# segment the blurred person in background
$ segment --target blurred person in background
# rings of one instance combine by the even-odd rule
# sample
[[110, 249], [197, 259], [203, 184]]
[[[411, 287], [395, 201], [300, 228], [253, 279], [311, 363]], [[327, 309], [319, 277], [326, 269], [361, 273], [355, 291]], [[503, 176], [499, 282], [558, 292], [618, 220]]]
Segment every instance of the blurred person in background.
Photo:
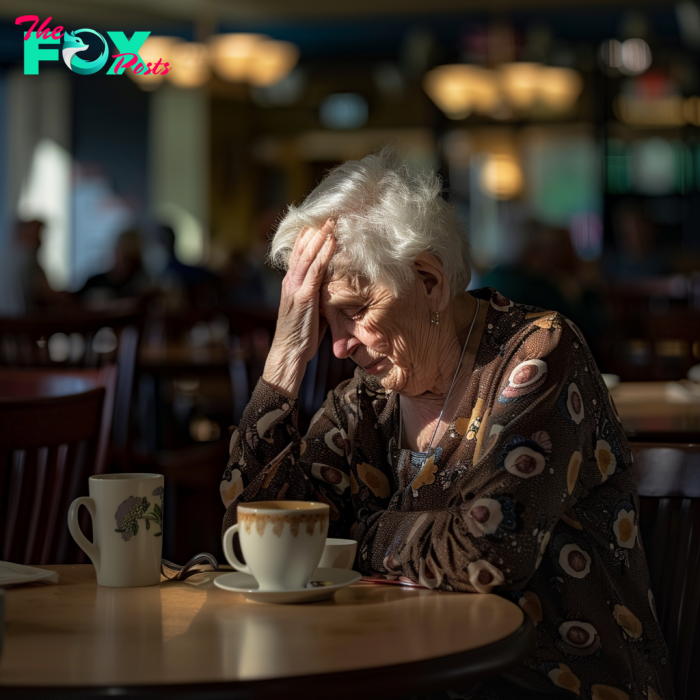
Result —
[[113, 261], [111, 268], [105, 272], [90, 277], [76, 294], [83, 304], [92, 305], [119, 299], [137, 298], [143, 295], [148, 289], [148, 283], [142, 260], [142, 241], [139, 232], [133, 229], [122, 232], [118, 237], [114, 248]]
[[497, 289], [508, 298], [520, 303], [557, 311], [574, 321], [583, 333], [596, 356], [609, 326], [604, 301], [596, 286], [588, 280], [581, 262], [575, 252], [569, 232], [565, 229], [546, 226], [535, 222], [530, 222], [524, 232], [522, 247], [514, 262], [499, 265], [482, 277], [480, 284]]
[[46, 223], [40, 219], [17, 221], [14, 228], [13, 235], [0, 256], [0, 316], [12, 317], [35, 314], [48, 307], [72, 305], [71, 295], [52, 289], [38, 260], [38, 253], [42, 243], [42, 237]]
[[615, 248], [607, 253], [604, 259], [604, 273], [609, 282], [614, 283], [632, 282], [667, 275], [673, 272], [668, 251], [664, 249], [658, 240], [656, 227], [646, 214], [641, 204], [632, 200], [624, 200], [614, 209], [612, 219]]
[[221, 272], [225, 290], [225, 297], [227, 304], [234, 306], [250, 307], [257, 306], [268, 306], [268, 300], [265, 287], [261, 273], [261, 269], [251, 255], [243, 252], [231, 252], [227, 261]]
[[183, 310], [190, 308], [210, 308], [216, 306], [222, 294], [220, 277], [202, 266], [189, 265], [180, 261], [176, 253], [176, 233], [170, 225], [158, 224], [149, 251], [151, 273], [156, 287], [165, 295], [167, 307], [170, 311]]
[[[262, 375], [230, 441], [230, 456], [219, 490], [227, 510], [223, 530], [236, 523], [238, 503], [281, 499], [322, 501], [330, 506], [330, 536], [358, 540], [356, 568], [367, 576], [445, 591], [495, 593], [518, 603], [537, 625], [537, 645], [525, 662], [468, 693], [469, 700], [521, 700], [546, 696], [644, 700], [673, 697], [668, 651], [655, 618], [647, 564], [638, 532], [639, 503], [631, 469], [631, 450], [612, 401], [580, 329], [562, 314], [516, 303], [492, 287], [467, 291], [471, 265], [469, 247], [453, 207], [443, 199], [440, 179], [431, 171], [415, 172], [390, 150], [336, 167], [299, 206], [291, 206], [272, 240], [271, 258], [286, 269], [275, 336]], [[331, 331], [333, 353], [358, 363], [354, 376], [330, 392], [303, 437], [298, 427], [299, 387], [327, 329]], [[432, 698], [464, 697], [457, 689]]]

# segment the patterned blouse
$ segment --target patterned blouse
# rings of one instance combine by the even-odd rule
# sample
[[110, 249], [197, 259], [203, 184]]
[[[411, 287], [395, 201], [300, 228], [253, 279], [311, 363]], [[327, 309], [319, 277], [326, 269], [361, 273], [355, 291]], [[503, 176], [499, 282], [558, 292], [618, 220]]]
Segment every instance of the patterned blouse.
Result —
[[469, 292], [482, 302], [485, 318], [469, 384], [454, 419], [439, 442], [435, 455], [422, 464], [411, 451], [399, 448], [399, 395], [384, 390], [377, 378], [360, 370], [330, 393], [303, 438], [297, 428], [298, 405], [260, 380], [231, 440], [230, 457], [220, 489], [227, 510], [223, 528], [235, 523], [237, 502], [278, 499], [319, 500], [330, 504], [330, 535], [358, 540], [357, 569], [366, 574], [413, 582], [442, 591], [494, 592], [518, 603], [537, 625], [536, 652], [483, 697], [518, 698], [523, 686], [539, 693], [574, 694], [587, 700], [673, 700], [669, 655], [657, 622], [647, 565], [638, 530], [639, 503], [631, 471], [632, 455], [612, 400], [579, 329], [561, 314], [511, 302], [490, 287]]

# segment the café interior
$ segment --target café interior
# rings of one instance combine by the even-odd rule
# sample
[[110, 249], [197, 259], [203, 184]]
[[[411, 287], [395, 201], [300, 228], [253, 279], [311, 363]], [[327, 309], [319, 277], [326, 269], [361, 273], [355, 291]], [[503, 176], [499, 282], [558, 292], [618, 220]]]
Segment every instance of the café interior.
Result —
[[[285, 272], [269, 264], [269, 243], [291, 204], [300, 204], [334, 167], [389, 148], [412, 170], [436, 172], [470, 249], [470, 290], [492, 288], [507, 300], [560, 314], [575, 324], [599, 371], [628, 442], [636, 491], [630, 528], [644, 547], [656, 608], [624, 626], [626, 640], [649, 642], [652, 620], [669, 649], [662, 662], [680, 700], [700, 699], [700, 242], [700, 4], [695, 0], [600, 0], [385, 1], [253, 0], [44, 0], [31, 7], [19, 0], [0, 4], [0, 647], [0, 697], [80, 697], [305, 698], [512, 697], [459, 694], [526, 662], [545, 626], [538, 596], [504, 591], [461, 593], [402, 577], [381, 586], [367, 576], [323, 602], [300, 605], [262, 604], [213, 584], [232, 561], [221, 538], [226, 509], [219, 490], [239, 424], [263, 375], [278, 325]], [[86, 545], [65, 525], [72, 502], [93, 495], [91, 475], [163, 475], [149, 501], [161, 503], [141, 525], [160, 532], [157, 585], [98, 583], [94, 574], [110, 555], [105, 543], [95, 556], [99, 513], [70, 510]], [[306, 434], [328, 394], [356, 372], [352, 358], [336, 355], [330, 331], [307, 366], [297, 397], [299, 432]], [[594, 700], [673, 698], [644, 681], [590, 686], [570, 660], [542, 670], [555, 697], [574, 695]], [[135, 63], [117, 75], [73, 67], [100, 61], [101, 43], [119, 33], [146, 32]], [[31, 66], [31, 30], [47, 30], [34, 71]], [[117, 515], [117, 531], [127, 540], [129, 523]], [[170, 69], [144, 74], [157, 61]]]

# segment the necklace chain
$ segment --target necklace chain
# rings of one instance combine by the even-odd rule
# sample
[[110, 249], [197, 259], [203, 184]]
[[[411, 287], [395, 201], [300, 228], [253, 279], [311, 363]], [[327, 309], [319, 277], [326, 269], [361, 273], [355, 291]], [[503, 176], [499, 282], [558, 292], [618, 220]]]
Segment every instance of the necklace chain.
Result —
[[[450, 397], [454, 387], [460, 370], [462, 365], [464, 355], [468, 346], [474, 325], [480, 309], [481, 300], [477, 298], [477, 307], [475, 311], [465, 343], [463, 347], [457, 368], [448, 391], [435, 428], [433, 432], [426, 451], [419, 454], [423, 457], [422, 463], [423, 465], [432, 454], [432, 446]], [[399, 448], [403, 440], [403, 423], [400, 405], [400, 394], [399, 396]]]

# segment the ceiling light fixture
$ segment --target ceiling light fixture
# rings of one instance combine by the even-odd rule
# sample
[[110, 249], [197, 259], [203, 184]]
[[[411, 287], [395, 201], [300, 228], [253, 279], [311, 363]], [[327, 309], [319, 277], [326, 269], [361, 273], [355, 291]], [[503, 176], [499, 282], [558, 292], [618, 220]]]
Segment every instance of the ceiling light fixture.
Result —
[[[298, 62], [300, 54], [298, 47], [290, 42], [274, 40], [264, 34], [232, 33], [212, 36], [207, 44], [188, 42], [172, 37], [157, 36], [148, 38], [139, 53], [144, 62], [154, 62], [161, 58], [171, 64], [171, 69], [165, 77], [174, 85], [181, 88], [194, 88], [203, 86], [209, 79], [212, 68], [223, 79], [229, 82], [247, 83], [254, 87], [268, 87], [279, 83], [291, 72]], [[163, 81], [164, 76], [152, 75], [139, 75], [130, 70], [129, 74], [143, 89], [150, 90], [157, 88]]]
[[543, 66], [537, 63], [523, 62], [504, 63], [495, 70], [460, 64], [442, 65], [428, 72], [424, 78], [424, 89], [436, 105], [451, 119], [463, 119], [473, 112], [496, 115], [501, 107], [509, 108], [519, 114], [526, 114], [534, 110], [554, 115], [565, 113], [573, 107], [583, 88], [583, 82], [579, 73], [572, 69]]

